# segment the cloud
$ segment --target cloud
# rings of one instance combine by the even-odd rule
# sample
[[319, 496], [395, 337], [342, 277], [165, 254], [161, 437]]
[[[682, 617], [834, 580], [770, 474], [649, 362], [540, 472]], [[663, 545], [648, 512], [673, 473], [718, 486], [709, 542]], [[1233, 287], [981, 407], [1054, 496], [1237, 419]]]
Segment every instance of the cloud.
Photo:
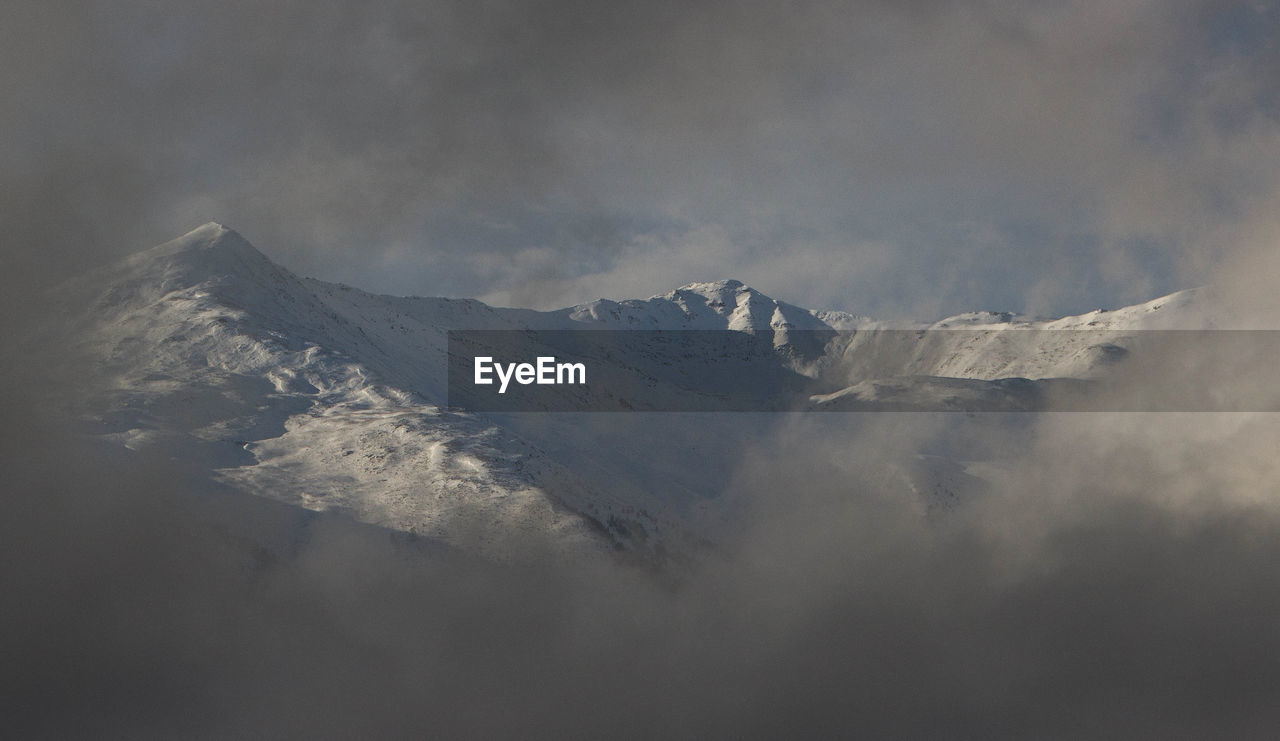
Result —
[[[17, 2], [0, 28], [0, 222], [5, 234], [5, 343], [37, 313], [31, 294], [71, 270], [168, 238], [212, 217], [229, 222], [297, 272], [405, 292], [483, 294], [543, 306], [631, 289], [642, 295], [722, 269], [788, 301], [858, 310], [939, 313], [1025, 300], [1048, 312], [1212, 277], [1253, 325], [1273, 325], [1275, 54], [1243, 28], [1264, 27], [1273, 10], [1220, 4], [900, 4], [698, 5], [651, 3], [627, 11], [599, 4], [187, 4], [181, 9], [123, 2], [65, 7]], [[623, 565], [554, 563], [533, 542], [526, 560], [498, 566], [345, 522], [212, 495], [175, 462], [105, 453], [55, 416], [56, 401], [84, 369], [66, 347], [42, 355], [3, 353], [0, 438], [6, 457], [0, 536], [0, 698], [11, 736], [487, 735], [866, 736], [1263, 736], [1276, 726], [1276, 606], [1275, 415], [1045, 415], [1010, 426], [994, 416], [823, 415], [782, 426], [774, 439], [740, 451], [744, 462], [725, 493], [744, 513], [735, 534], [673, 584]], [[949, 516], [922, 516], [908, 476], [918, 451], [992, 457], [992, 491]]]
[[[162, 241], [212, 218], [231, 224], [296, 272], [397, 293], [496, 295], [545, 308], [641, 287], [628, 274], [679, 284], [675, 269], [714, 263], [722, 275], [759, 273], [758, 288], [794, 303], [869, 313], [956, 312], [977, 306], [1061, 312], [1120, 303], [1204, 281], [1220, 255], [1205, 250], [1205, 235], [1238, 219], [1241, 206], [1275, 188], [1275, 56], [1257, 33], [1272, 10], [1217, 3], [940, 4], [840, 3], [601, 6], [556, 0], [467, 6], [449, 3], [193, 3], [176, 10], [127, 0], [56, 13], [36, 2], [16, 5], [4, 35], [4, 223], [14, 245], [53, 273]], [[873, 271], [860, 269], [867, 244], [893, 247]], [[723, 229], [729, 250], [702, 251], [708, 229]], [[668, 272], [650, 268], [671, 244], [680, 247]], [[810, 264], [816, 254], [840, 280], [820, 280]]]
[[[136, 457], [126, 464], [28, 417], [3, 431], [16, 465], [7, 467], [1, 562], [8, 598], [1, 614], [5, 729], [14, 735], [107, 736], [379, 735], [594, 736], [624, 727], [639, 735], [773, 737], [783, 732], [912, 736], [1256, 736], [1274, 726], [1280, 640], [1274, 621], [1280, 517], [1266, 493], [1277, 472], [1264, 460], [1278, 437], [1274, 416], [1061, 415], [1038, 419], [1030, 440], [996, 415], [818, 415], [793, 418], [753, 451], [725, 491], [746, 515], [732, 535], [672, 582], [621, 564], [556, 562], [535, 546], [505, 566], [488, 563], [336, 518], [307, 516], [260, 500], [192, 495], [184, 475], [169, 462]], [[955, 442], [1007, 449], [995, 490], [946, 516], [921, 518], [914, 492], [895, 471], [919, 450]]]

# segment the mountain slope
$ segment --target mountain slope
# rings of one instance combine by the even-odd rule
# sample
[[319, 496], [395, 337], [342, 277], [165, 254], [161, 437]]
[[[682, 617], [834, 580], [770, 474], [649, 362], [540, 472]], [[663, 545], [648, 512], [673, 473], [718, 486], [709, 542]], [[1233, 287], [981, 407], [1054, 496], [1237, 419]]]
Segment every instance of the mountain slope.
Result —
[[[78, 348], [96, 368], [73, 404], [98, 436], [128, 448], [160, 450], [205, 468], [214, 479], [232, 487], [307, 508], [344, 513], [365, 522], [435, 538], [501, 559], [515, 542], [537, 541], [571, 554], [621, 548], [655, 561], [688, 552], [714, 533], [727, 481], [752, 442], [766, 439], [776, 419], [767, 415], [545, 415], [474, 415], [445, 409], [448, 329], [606, 329], [727, 330], [770, 334], [778, 356], [762, 361], [761, 369], [802, 362], [834, 379], [830, 394], [815, 402], [840, 404], [874, 378], [928, 376], [984, 382], [1010, 378], [1087, 377], [1106, 367], [1128, 331], [1162, 322], [1196, 320], [1196, 294], [1188, 292], [1127, 309], [1041, 323], [993, 313], [963, 315], [909, 329], [962, 329], [966, 332], [928, 332], [922, 341], [892, 347], [872, 331], [885, 325], [838, 312], [815, 312], [777, 301], [737, 281], [694, 283], [649, 300], [600, 301], [552, 312], [494, 308], [473, 300], [378, 296], [345, 286], [300, 278], [271, 262], [233, 230], [209, 223], [181, 237], [60, 286], [61, 326], [52, 332]], [[959, 486], [974, 488], [958, 463], [933, 460], [906, 475], [912, 490], [952, 501]], [[1046, 346], [1045, 330], [1087, 327], [1100, 331], [1054, 334]], [[895, 393], [938, 393], [918, 385], [905, 384]], [[980, 393], [1017, 386], [1004, 380]]]

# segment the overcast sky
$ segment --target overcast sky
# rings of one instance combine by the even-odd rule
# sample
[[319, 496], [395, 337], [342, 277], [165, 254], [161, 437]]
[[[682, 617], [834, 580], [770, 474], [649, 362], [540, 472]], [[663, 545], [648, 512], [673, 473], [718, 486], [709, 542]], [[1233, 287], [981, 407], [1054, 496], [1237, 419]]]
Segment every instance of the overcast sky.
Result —
[[[1181, 2], [868, 3], [516, 2], [5, 2], [0, 7], [0, 326], [24, 322], [22, 298], [59, 277], [221, 220], [292, 271], [389, 293], [466, 296], [544, 309], [602, 297], [645, 297], [690, 281], [737, 277], [776, 297], [810, 307], [923, 318], [985, 307], [1057, 314], [1130, 303], [1214, 279], [1275, 328], [1280, 257], [1280, 13], [1271, 3]], [[68, 349], [37, 341], [51, 357], [0, 351], [1, 490], [0, 725], [25, 737], [169, 737], [471, 735], [766, 737], [862, 732], [867, 737], [1269, 737], [1280, 723], [1280, 535], [1278, 415], [1050, 415], [1007, 428], [982, 415], [798, 415], [743, 458], [725, 490], [744, 511], [742, 531], [689, 570], [681, 590], [604, 562], [565, 567], [530, 556], [503, 567], [407, 556], [396, 542], [351, 522], [227, 498], [176, 495], [192, 485], [164, 450], [118, 458], [56, 424], [58, 390], [87, 380]], [[951, 441], [1001, 451], [991, 495], [943, 522], [920, 518], [905, 484], [885, 473]]]
[[494, 303], [549, 308], [600, 298], [646, 297], [691, 281], [736, 277], [777, 298], [812, 307], [918, 319], [980, 308], [1059, 314], [1132, 303], [1204, 282], [1252, 215], [1274, 206], [1280, 159], [1280, 55], [1275, 4], [1174, 1], [990, 2], [543, 2], [16, 2], [6, 3], [0, 26], [0, 205], [9, 264], [61, 272], [165, 241], [211, 219], [227, 223], [294, 272], [390, 293], [481, 297]]

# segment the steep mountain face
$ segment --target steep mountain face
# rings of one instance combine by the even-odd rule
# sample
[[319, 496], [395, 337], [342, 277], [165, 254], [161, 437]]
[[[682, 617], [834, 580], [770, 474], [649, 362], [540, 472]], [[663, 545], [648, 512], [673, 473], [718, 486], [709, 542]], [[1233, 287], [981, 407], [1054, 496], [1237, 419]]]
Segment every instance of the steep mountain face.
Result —
[[509, 328], [531, 319], [558, 326], [559, 319], [517, 310], [499, 311], [473, 301], [376, 297], [342, 286], [300, 279], [270, 262], [235, 232], [213, 223], [119, 264], [76, 280], [66, 293], [74, 340], [101, 366], [83, 400], [100, 434], [129, 448], [162, 448], [178, 459], [203, 462], [215, 478], [236, 488], [312, 509], [341, 511], [365, 522], [452, 542], [464, 538], [468, 547], [499, 558], [511, 540], [524, 534], [570, 552], [629, 542], [628, 533], [658, 529], [627, 516], [625, 504], [588, 490], [572, 472], [487, 420], [441, 411], [446, 328]]
[[[800, 348], [810, 372], [832, 375], [834, 387], [814, 404], [844, 404], [869, 378], [1030, 379], [1056, 377], [1086, 378], [1113, 362], [1134, 329], [1198, 323], [1195, 292], [1186, 292], [1135, 307], [1044, 322], [997, 314], [967, 314], [911, 329], [966, 329], [964, 333], [929, 332], [929, 341], [908, 346], [869, 346], [880, 323], [838, 312], [814, 312], [774, 300], [739, 282], [695, 283], [644, 301], [600, 301], [552, 312], [494, 308], [473, 300], [376, 296], [348, 287], [299, 278], [268, 260], [236, 232], [208, 223], [186, 235], [61, 286], [62, 325], [56, 332], [90, 358], [96, 369], [73, 404], [98, 436], [127, 448], [160, 450], [203, 468], [221, 484], [314, 510], [337, 511], [369, 523], [443, 540], [501, 559], [514, 542], [533, 539], [570, 554], [622, 549], [655, 560], [678, 556], [713, 538], [725, 488], [742, 451], [765, 436], [773, 423], [768, 414], [476, 415], [446, 409], [447, 330], [460, 329], [604, 329], [727, 330], [771, 333], [780, 363], [796, 363], [794, 337], [825, 337], [823, 346]], [[959, 461], [934, 456], [903, 476], [931, 507], [952, 502], [978, 486]], [[1087, 328], [1096, 332], [1064, 333], [1050, 344], [1014, 330]], [[907, 384], [896, 394], [937, 393], [936, 384], [923, 392]]]

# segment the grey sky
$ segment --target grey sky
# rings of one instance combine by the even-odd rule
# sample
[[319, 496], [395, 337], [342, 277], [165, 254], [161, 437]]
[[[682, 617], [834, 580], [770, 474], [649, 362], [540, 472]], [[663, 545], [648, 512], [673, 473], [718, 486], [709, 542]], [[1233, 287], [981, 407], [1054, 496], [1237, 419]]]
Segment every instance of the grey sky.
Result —
[[1002, 3], [647, 3], [630, 5], [558, 2], [212, 3], [8, 3], [0, 27], [0, 219], [18, 264], [68, 268], [163, 241], [212, 218], [234, 226], [268, 254], [297, 272], [384, 292], [476, 296], [503, 303], [549, 308], [599, 297], [643, 297], [694, 280], [737, 277], [778, 298], [813, 307], [918, 318], [982, 307], [1060, 313], [1136, 301], [1207, 280], [1240, 222], [1274, 197], [1279, 160], [1277, 10], [1268, 3], [1162, 2]]
[[[498, 2], [56, 3], [9, 0], [0, 11], [0, 311], [7, 327], [24, 321], [23, 291], [217, 218], [296, 272], [389, 292], [475, 296], [543, 308], [603, 296], [645, 296], [688, 281], [735, 276], [794, 304], [924, 317], [986, 307], [1057, 313], [1125, 303], [1219, 276], [1247, 309], [1273, 321], [1280, 236], [1277, 13], [1272, 4], [1170, 2], [1022, 3], [646, 3]], [[1058, 415], [1007, 428], [986, 417], [811, 415], [786, 422], [725, 485], [746, 513], [738, 536], [696, 564], [678, 590], [615, 564], [548, 565], [536, 549], [507, 567], [406, 556], [404, 543], [352, 523], [229, 498], [181, 495], [196, 484], [164, 454], [115, 457], [56, 421], [59, 391], [85, 380], [72, 348], [50, 347], [50, 357], [0, 352], [4, 510], [0, 522], [0, 719], [9, 735], [59, 737], [368, 736], [439, 734], [748, 737], [753, 735], [1267, 737], [1280, 722], [1280, 580], [1276, 415]], [[993, 495], [944, 523], [921, 519], [892, 467], [953, 440], [1004, 453]]]

